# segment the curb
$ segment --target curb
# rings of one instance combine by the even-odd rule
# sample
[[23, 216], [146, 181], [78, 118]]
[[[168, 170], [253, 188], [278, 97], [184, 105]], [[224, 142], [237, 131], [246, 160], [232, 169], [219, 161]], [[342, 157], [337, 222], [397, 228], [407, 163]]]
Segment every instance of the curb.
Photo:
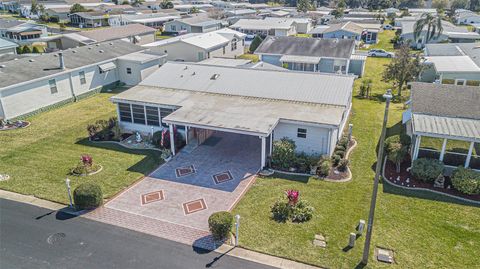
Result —
[[480, 205], [480, 201], [471, 200], [469, 199], [453, 195], [425, 188], [418, 187], [411, 187], [401, 186], [393, 183], [385, 177], [384, 173], [387, 160], [385, 157], [383, 164], [382, 171], [382, 177], [384, 182], [386, 182], [391, 186], [396, 187], [407, 190], [418, 191], [425, 191], [441, 195], [458, 200], [476, 205]]
[[0, 190], [0, 198], [1, 198], [13, 201], [32, 205], [52, 210], [56, 211], [62, 209], [66, 207], [66, 205], [49, 201], [32, 196], [26, 195], [21, 194], [3, 190]]

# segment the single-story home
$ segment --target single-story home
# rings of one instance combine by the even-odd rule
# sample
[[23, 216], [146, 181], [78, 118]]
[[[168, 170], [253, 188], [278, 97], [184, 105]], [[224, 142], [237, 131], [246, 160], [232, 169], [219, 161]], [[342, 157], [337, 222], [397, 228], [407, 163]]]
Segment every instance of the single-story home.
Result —
[[[470, 32], [465, 28], [456, 26], [451, 23], [447, 21], [442, 21], [443, 32], [438, 37], [436, 36], [432, 39], [428, 41], [428, 43], [440, 43], [449, 41], [453, 43], [473, 43], [480, 40], [480, 34], [474, 32]], [[401, 23], [401, 27], [402, 31], [400, 36], [401, 40], [406, 41], [410, 41], [410, 46], [418, 48], [423, 48], [427, 43], [425, 39], [427, 32], [427, 25], [423, 30], [421, 35], [414, 41], [414, 30], [416, 21], [405, 21]]]
[[15, 43], [2, 38], [0, 38], [0, 56], [7, 54], [16, 54], [16, 49], [18, 46], [19, 45]]
[[16, 43], [22, 45], [27, 44], [38, 41], [42, 38], [48, 37], [47, 27], [44, 25], [38, 24], [32, 21], [22, 21], [14, 20], [0, 19], [0, 38], [2, 38]]
[[312, 31], [310, 32], [314, 38], [330, 38], [349, 39], [353, 39], [357, 41], [362, 41], [368, 44], [376, 44], [378, 41], [378, 34], [381, 29], [368, 28], [356, 23], [349, 21], [337, 24], [333, 24], [326, 27], [324, 26], [320, 26]]
[[83, 31], [61, 35], [53, 36], [47, 40], [47, 48], [51, 50], [74, 48], [80, 46], [121, 39], [128, 41], [134, 44], [141, 45], [153, 42], [155, 41], [155, 35], [156, 29], [139, 24], [129, 24], [127, 25], [87, 31]]
[[264, 19], [242, 19], [238, 20], [235, 24], [231, 25], [230, 28], [243, 33], [248, 34], [254, 34], [264, 36], [290, 36], [294, 35], [298, 33], [308, 33], [312, 28], [312, 23], [310, 19], [302, 18], [274, 18], [268, 17]]
[[466, 11], [464, 12], [456, 12], [454, 18], [456, 23], [459, 24], [464, 25], [468, 25], [480, 23], [480, 15], [474, 12], [470, 11]]
[[[454, 168], [460, 166], [468, 167], [479, 170], [480, 168], [480, 161], [479, 150], [474, 155], [474, 150], [478, 148], [480, 141], [480, 92], [477, 87], [439, 84], [433, 83], [420, 83], [416, 82], [411, 84], [411, 98], [409, 103], [410, 107], [403, 115], [403, 122], [406, 126], [407, 133], [412, 137], [412, 160], [423, 157], [434, 158], [444, 162], [448, 166]], [[434, 148], [430, 147], [428, 142], [422, 145], [427, 140], [440, 140], [441, 148]], [[456, 148], [448, 147], [448, 142], [455, 142]]]
[[280, 37], [268, 36], [259, 46], [254, 53], [258, 55], [261, 61], [292, 70], [300, 71], [329, 73], [350, 74], [354, 74], [360, 77], [363, 75], [365, 66], [366, 56], [355, 54], [355, 41], [351, 39], [324, 39], [296, 37]]
[[145, 44], [144, 47], [167, 54], [167, 59], [173, 61], [177, 61], [196, 62], [215, 57], [234, 58], [244, 54], [245, 40], [246, 35], [242, 33], [226, 28], [222, 28], [222, 29], [206, 33], [192, 33], [157, 41], [149, 44]]
[[419, 80], [425, 82], [438, 82], [444, 84], [469, 85], [474, 86], [480, 86], [480, 53], [478, 43], [448, 43], [446, 44], [427, 44], [424, 49], [426, 61], [424, 63], [426, 66], [422, 72]]
[[205, 14], [193, 14], [192, 16], [167, 22], [164, 25], [164, 31], [168, 33], [180, 34], [191, 33], [205, 33], [217, 30], [222, 28], [222, 22], [218, 20], [211, 19]]
[[12, 61], [5, 62], [0, 65], [0, 118], [10, 119], [38, 112], [52, 106], [66, 102], [73, 101], [100, 90], [104, 87], [114, 86], [119, 82], [134, 86], [144, 79], [163, 64], [165, 55], [147, 51], [146, 49], [128, 42], [118, 40], [66, 50], [56, 53], [45, 54], [34, 57], [27, 57]]
[[[283, 71], [259, 70], [248, 68], [227, 67], [175, 62], [168, 62], [158, 70], [138, 85], [111, 98], [117, 106], [120, 125], [123, 131], [139, 132], [147, 134], [169, 128], [172, 138], [174, 129], [178, 130], [187, 143], [201, 143], [214, 132], [231, 133], [259, 138], [261, 150], [261, 167], [265, 167], [267, 158], [272, 152], [273, 141], [288, 137], [295, 142], [297, 151], [311, 155], [332, 154], [336, 143], [343, 133], [350, 112], [352, 98], [353, 76], [344, 76]], [[171, 153], [176, 154], [173, 144]]]
[[176, 19], [180, 19], [182, 17], [176, 13], [171, 14], [159, 12], [155, 13], [139, 14], [125, 14], [121, 16], [116, 16], [109, 19], [109, 25], [113, 27], [126, 25], [129, 24], [140, 24], [157, 29], [163, 30], [164, 24], [167, 22], [172, 21]]

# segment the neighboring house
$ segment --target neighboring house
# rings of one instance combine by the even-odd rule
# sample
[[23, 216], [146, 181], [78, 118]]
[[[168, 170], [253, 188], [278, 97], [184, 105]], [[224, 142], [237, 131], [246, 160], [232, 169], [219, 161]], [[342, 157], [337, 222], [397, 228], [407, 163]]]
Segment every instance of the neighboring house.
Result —
[[412, 15], [413, 16], [417, 16], [421, 15], [425, 13], [429, 13], [433, 15], [437, 15], [437, 9], [433, 8], [408, 8], [408, 13]]
[[0, 38], [6, 39], [21, 45], [28, 44], [39, 41], [43, 38], [48, 37], [47, 27], [33, 22], [34, 21], [21, 21], [0, 19]]
[[178, 4], [174, 3], [174, 9], [181, 12], [191, 13], [192, 9], [195, 8], [201, 11], [202, 12], [204, 12], [204, 10], [208, 10], [213, 8], [214, 6], [210, 4]]
[[[449, 41], [453, 43], [472, 43], [480, 40], [480, 34], [474, 32], [470, 32], [465, 28], [456, 26], [451, 23], [446, 21], [442, 21], [443, 31], [439, 36], [434, 36], [434, 38], [428, 41], [428, 43], [438, 43], [445, 42]], [[425, 37], [427, 33], [427, 25], [423, 30], [421, 35], [414, 41], [414, 33], [415, 21], [405, 21], [401, 23], [402, 32], [400, 36], [401, 40], [405, 42], [409, 41], [411, 46], [417, 48], [423, 48], [427, 42]]]
[[18, 46], [19, 45], [15, 43], [7, 40], [5, 39], [0, 38], [0, 56], [7, 54], [16, 54], [16, 49]]
[[221, 21], [212, 19], [207, 16], [203, 14], [196, 14], [189, 17], [175, 20], [165, 23], [164, 27], [164, 31], [168, 33], [180, 34], [191, 33], [205, 33], [217, 30], [223, 27]]
[[5, 62], [0, 66], [0, 118], [10, 119], [40, 111], [48, 107], [62, 103], [72, 101], [99, 90], [104, 87], [122, 82], [128, 85], [134, 85], [156, 70], [164, 61], [164, 55], [155, 54], [147, 51], [142, 47], [123, 41], [119, 40], [62, 51], [58, 53], [43, 54], [39, 56], [23, 58], [17, 60]]
[[145, 47], [152, 48], [152, 50], [167, 54], [167, 59], [173, 61], [177, 61], [196, 62], [215, 57], [230, 58], [235, 58], [245, 53], [244, 52], [245, 40], [246, 35], [242, 33], [226, 28], [225, 28], [211, 32], [199, 34], [189, 34], [158, 41], [143, 46]]
[[268, 36], [260, 45], [255, 52], [259, 57], [261, 61], [292, 70], [300, 71], [345, 74], [354, 74], [360, 77], [363, 76], [366, 57], [364, 56], [355, 54], [355, 41], [346, 39], [323, 39], [295, 37], [276, 37]]
[[379, 29], [366, 28], [358, 23], [350, 22], [346, 22], [338, 24], [330, 25], [327, 27], [322, 26], [316, 31], [310, 32], [312, 35], [312, 37], [319, 38], [330, 38], [349, 39], [353, 39], [357, 41], [362, 41], [368, 44], [375, 44], [378, 42], [378, 38]]
[[[426, 83], [411, 83], [411, 91], [410, 108], [404, 113], [402, 122], [406, 125], [407, 132], [412, 138], [412, 160], [425, 157], [438, 159], [451, 168], [455, 168], [459, 166], [469, 167], [473, 169], [480, 170], [480, 156], [476, 156], [472, 153], [475, 147], [480, 141], [480, 92], [478, 87], [449, 85]], [[432, 148], [427, 145], [422, 146], [423, 139], [435, 140], [439, 140], [443, 142], [441, 148]], [[447, 145], [449, 143], [455, 143], [456, 147], [449, 151]]]
[[49, 16], [51, 21], [53, 21], [61, 23], [69, 23], [70, 21], [70, 16], [69, 18], [70, 12], [70, 7], [52, 7], [54, 8], [49, 8], [45, 10], [45, 13]]
[[229, 10], [225, 11], [225, 15], [228, 17], [246, 16], [251, 15], [256, 15], [256, 10], [252, 9], [231, 9], [233, 10]]
[[241, 19], [234, 24], [229, 27], [233, 29], [247, 34], [254, 34], [264, 36], [290, 36], [294, 35], [298, 33], [308, 33], [312, 28], [312, 24], [310, 19], [300, 18], [272, 18], [268, 17], [264, 19]]
[[119, 16], [123, 12], [117, 11], [107, 13], [103, 11], [92, 11], [90, 12], [81, 12], [70, 14], [70, 20], [71, 24], [79, 27], [80, 28], [89, 28], [104, 27], [109, 26], [109, 20], [113, 16]]
[[390, 7], [392, 8], [388, 8], [384, 10], [387, 17], [388, 16], [397, 16], [395, 15], [400, 14], [400, 10], [396, 8]]
[[455, 20], [457, 24], [466, 25], [476, 24], [480, 23], [480, 15], [471, 11], [467, 11], [465, 12], [457, 13], [454, 17]]
[[126, 14], [119, 16], [115, 16], [109, 19], [109, 25], [113, 27], [121, 26], [131, 24], [140, 24], [157, 29], [163, 29], [165, 23], [176, 19], [181, 19], [180, 15], [161, 13], [150, 13], [148, 14]]
[[[288, 138], [295, 142], [297, 151], [312, 155], [331, 155], [339, 138], [341, 137], [351, 109], [353, 76], [343, 76], [283, 71], [259, 70], [248, 68], [227, 67], [175, 62], [168, 62], [138, 85], [111, 98], [118, 108], [118, 116], [121, 129], [127, 132], [138, 131], [142, 133], [149, 133], [169, 128], [171, 134], [176, 127], [188, 143], [201, 143], [205, 136], [214, 132], [224, 132], [252, 136], [258, 138], [261, 155], [261, 168], [265, 166], [267, 158], [272, 153], [273, 141]], [[172, 146], [172, 154], [176, 153]]]
[[480, 52], [478, 43], [449, 43], [447, 44], [427, 44], [424, 50], [425, 54], [425, 67], [421, 75], [419, 80], [425, 82], [439, 82], [443, 84], [450, 84], [465, 85], [480, 86]]
[[110, 28], [76, 32], [53, 37], [46, 43], [49, 50], [65, 49], [108, 41], [123, 39], [132, 43], [139, 45], [150, 43], [155, 41], [155, 35], [156, 29], [139, 24], [128, 24], [128, 25], [116, 27], [110, 27]]

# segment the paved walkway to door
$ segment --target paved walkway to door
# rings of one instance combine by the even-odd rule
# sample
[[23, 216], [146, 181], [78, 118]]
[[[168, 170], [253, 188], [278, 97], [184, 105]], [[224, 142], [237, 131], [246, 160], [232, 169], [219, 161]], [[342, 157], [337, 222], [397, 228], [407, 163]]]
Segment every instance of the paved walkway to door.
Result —
[[190, 153], [180, 153], [169, 162], [160, 167], [150, 175], [109, 202], [100, 210], [91, 213], [92, 218], [120, 226], [133, 226], [144, 227], [146, 222], [155, 231], [156, 235], [185, 243], [191, 244], [197, 241], [202, 242], [202, 237], [208, 237], [208, 217], [214, 212], [231, 210], [254, 181], [254, 175], [260, 167], [260, 141], [258, 137], [225, 133], [216, 133], [204, 143]]

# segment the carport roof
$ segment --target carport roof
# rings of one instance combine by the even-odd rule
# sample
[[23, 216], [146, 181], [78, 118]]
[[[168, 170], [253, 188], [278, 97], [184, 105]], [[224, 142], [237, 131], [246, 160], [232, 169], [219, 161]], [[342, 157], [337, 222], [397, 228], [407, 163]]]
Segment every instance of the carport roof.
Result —
[[341, 122], [345, 107], [320, 104], [316, 104], [254, 97], [236, 96], [203, 92], [139, 85], [111, 98], [113, 102], [126, 102], [181, 107], [163, 119], [166, 123], [195, 126], [201, 128], [214, 129], [252, 135], [269, 135], [279, 121], [284, 120], [296, 121], [305, 123], [338, 126]]

